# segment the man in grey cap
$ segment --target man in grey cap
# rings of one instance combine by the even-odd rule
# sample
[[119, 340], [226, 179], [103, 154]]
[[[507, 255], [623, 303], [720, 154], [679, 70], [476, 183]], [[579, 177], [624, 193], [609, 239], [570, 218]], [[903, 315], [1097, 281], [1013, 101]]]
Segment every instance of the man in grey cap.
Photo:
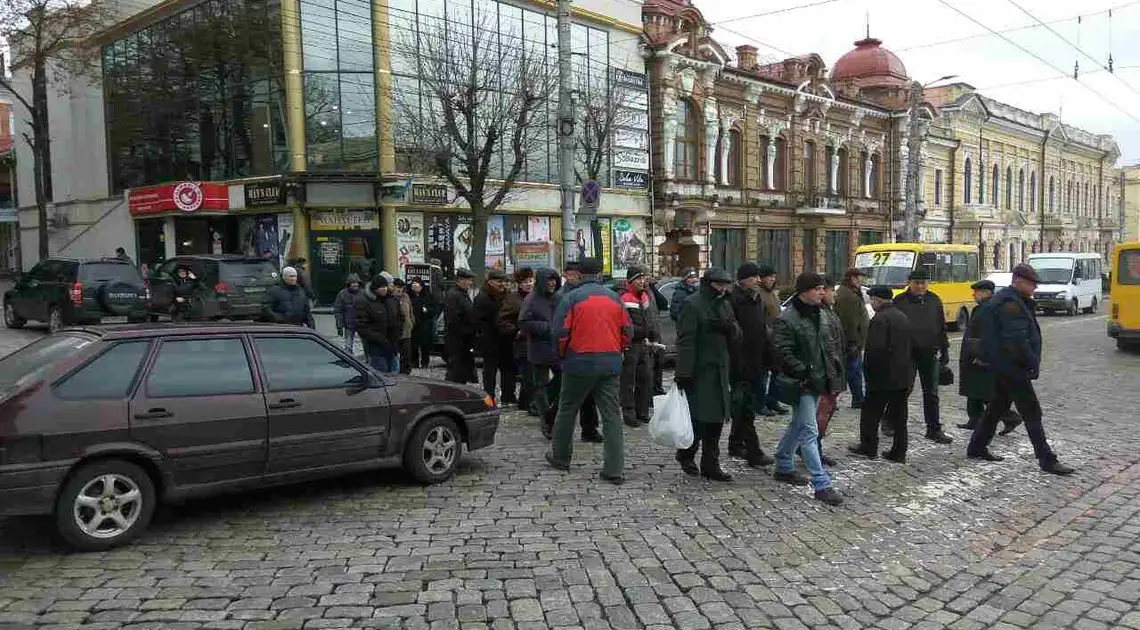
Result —
[[445, 321], [445, 355], [447, 362], [446, 380], [459, 383], [477, 382], [473, 352], [476, 339], [476, 331], [473, 313], [474, 306], [469, 292], [475, 275], [467, 269], [457, 269], [455, 285], [449, 289], [444, 299]]
[[1036, 319], [1036, 306], [1032, 298], [1039, 281], [1036, 271], [1028, 264], [1018, 264], [1013, 270], [1012, 286], [1001, 289], [983, 310], [982, 336], [985, 361], [996, 380], [994, 394], [970, 440], [967, 450], [968, 458], [995, 462], [1004, 459], [988, 451], [997, 425], [1015, 403], [1022, 418], [1042, 472], [1059, 475], [1071, 475], [1075, 469], [1060, 462], [1048, 443], [1042, 421], [1042, 410], [1032, 383], [1039, 375], [1042, 347], [1041, 331]]

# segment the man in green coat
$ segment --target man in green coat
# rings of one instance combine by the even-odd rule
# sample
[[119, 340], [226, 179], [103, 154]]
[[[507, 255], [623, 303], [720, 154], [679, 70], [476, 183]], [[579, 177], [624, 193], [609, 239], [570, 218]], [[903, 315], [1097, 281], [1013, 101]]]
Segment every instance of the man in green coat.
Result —
[[862, 274], [857, 268], [851, 268], [844, 275], [843, 282], [836, 293], [833, 310], [842, 323], [846, 349], [846, 372], [847, 384], [851, 392], [853, 409], [860, 409], [865, 399], [864, 380], [862, 358], [870, 318], [867, 312], [861, 282]]
[[[776, 480], [799, 486], [812, 485], [816, 499], [830, 505], [840, 505], [843, 499], [833, 488], [830, 479], [821, 462], [818, 442], [817, 407], [820, 396], [842, 390], [844, 359], [840, 345], [828, 342], [841, 334], [832, 330], [838, 323], [835, 318], [826, 316], [820, 311], [824, 296], [825, 279], [817, 273], [805, 272], [796, 279], [796, 295], [789, 306], [774, 323], [772, 337], [779, 372], [775, 394], [782, 402], [793, 406], [791, 418], [776, 451]], [[810, 481], [795, 471], [795, 454], [798, 446], [805, 465], [811, 476]]]
[[[731, 410], [729, 346], [741, 337], [727, 295], [733, 280], [724, 270], [714, 267], [707, 270], [696, 293], [685, 300], [678, 323], [677, 352], [675, 382], [687, 395], [695, 439], [689, 448], [677, 451], [676, 458], [685, 473], [694, 476], [699, 475], [714, 481], [730, 482], [733, 478], [720, 468], [719, 443], [724, 424], [730, 418]], [[694, 462], [698, 446], [702, 451], [700, 468]]]

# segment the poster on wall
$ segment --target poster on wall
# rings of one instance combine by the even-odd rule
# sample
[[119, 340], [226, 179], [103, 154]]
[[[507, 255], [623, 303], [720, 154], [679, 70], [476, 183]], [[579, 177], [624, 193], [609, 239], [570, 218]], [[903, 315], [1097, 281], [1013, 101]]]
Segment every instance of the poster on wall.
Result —
[[575, 235], [574, 242], [570, 244], [567, 259], [575, 261], [580, 261], [591, 256], [593, 252], [593, 234], [589, 219], [576, 217], [574, 235]]
[[470, 216], [464, 215], [457, 215], [453, 235], [454, 269], [471, 269], [471, 257], [474, 241], [472, 221]]
[[603, 273], [606, 275], [612, 275], [612, 254], [611, 231], [611, 219], [607, 218], [598, 218], [599, 236], [602, 247], [602, 255]]
[[421, 263], [425, 262], [424, 216], [420, 213], [396, 213], [396, 242], [398, 266], [402, 277], [404, 268], [411, 263]]
[[528, 217], [527, 238], [528, 242], [542, 242], [551, 240], [550, 235], [551, 233], [549, 217], [535, 216]]
[[453, 236], [455, 228], [454, 221], [454, 215], [448, 214], [428, 215], [427, 240], [427, 262], [438, 260], [443, 273], [447, 277], [453, 277], [455, 268], [454, 261], [454, 247]]
[[613, 268], [612, 276], [620, 278], [624, 278], [629, 267], [633, 265], [641, 265], [646, 263], [646, 248], [645, 221], [641, 218], [618, 218], [613, 220], [612, 226]]
[[[485, 253], [489, 258], [493, 256], [502, 256], [505, 252], [505, 242], [504, 219], [503, 215], [494, 215], [487, 220]], [[491, 267], [489, 259], [487, 268]]]
[[505, 219], [505, 232], [507, 236], [506, 253], [506, 272], [513, 272], [517, 265], [514, 246], [516, 244], [528, 241], [527, 230], [528, 218], [523, 216], [507, 216]]
[[279, 268], [283, 268], [287, 260], [298, 257], [293, 252], [293, 241], [294, 233], [293, 218], [291, 214], [279, 214], [277, 218], [278, 246], [279, 255], [278, 262]]
[[241, 250], [246, 256], [255, 257], [265, 257], [275, 260], [280, 260], [281, 250], [278, 233], [278, 224], [277, 215], [257, 215], [250, 217], [242, 217], [239, 221], [239, 241]]

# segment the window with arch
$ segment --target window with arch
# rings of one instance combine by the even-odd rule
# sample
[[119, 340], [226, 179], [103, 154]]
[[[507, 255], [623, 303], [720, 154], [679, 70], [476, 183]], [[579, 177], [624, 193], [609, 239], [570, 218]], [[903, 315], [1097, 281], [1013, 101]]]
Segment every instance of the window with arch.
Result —
[[992, 170], [992, 180], [991, 203], [994, 208], [999, 208], [1000, 173], [999, 166], [995, 163]]
[[804, 191], [810, 193], [816, 191], [815, 147], [815, 142], [808, 140], [803, 144], [803, 165]]
[[775, 145], [775, 164], [774, 169], [775, 189], [783, 191], [787, 189], [787, 142], [785, 138], [781, 136], [776, 138]]
[[972, 165], [971, 160], [968, 156], [965, 160], [964, 167], [963, 202], [967, 204], [971, 202], [972, 186]]
[[675, 158], [674, 171], [677, 178], [683, 180], [695, 180], [697, 176], [697, 153], [698, 139], [697, 135], [698, 125], [694, 109], [688, 100], [677, 100], [677, 131], [675, 139]]
[[837, 194], [845, 197], [849, 195], [849, 172], [849, 156], [847, 148], [838, 148], [838, 165], [839, 169], [838, 176], [838, 187]]
[[1024, 213], [1025, 209], [1026, 179], [1024, 169], [1019, 169], [1018, 198], [1018, 211]]
[[871, 172], [870, 176], [871, 192], [872, 198], [879, 198], [881, 189], [880, 184], [881, 170], [879, 154], [876, 153], [871, 155]]
[[1048, 211], [1052, 213], [1055, 211], [1055, 181], [1053, 176], [1050, 176], [1049, 180], [1048, 189]]
[[741, 154], [742, 156], [742, 137], [740, 131], [736, 129], [729, 130], [728, 136], [730, 143], [727, 159], [727, 166], [728, 170], [727, 177], [728, 185], [733, 186], [740, 186], [742, 179], [741, 175], [742, 165]]
[[1031, 172], [1030, 177], [1028, 196], [1029, 196], [1029, 208], [1030, 214], [1036, 210], [1036, 177], [1035, 172]]
[[983, 163], [979, 167], [978, 180], [979, 185], [978, 189], [977, 204], [984, 204], [986, 198], [985, 194], [987, 173], [986, 172], [985, 164]]
[[1005, 179], [1006, 186], [1005, 197], [1005, 205], [1006, 209], [1012, 209], [1013, 187], [1012, 166], [1006, 168]]
[[937, 207], [942, 205], [943, 183], [943, 173], [942, 169], [936, 169], [935, 172], [934, 195], [934, 203]]

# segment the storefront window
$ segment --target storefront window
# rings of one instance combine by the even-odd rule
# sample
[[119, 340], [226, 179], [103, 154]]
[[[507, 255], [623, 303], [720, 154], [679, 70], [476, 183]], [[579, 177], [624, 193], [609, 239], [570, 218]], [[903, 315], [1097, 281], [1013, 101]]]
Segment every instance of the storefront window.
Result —
[[214, 180], [279, 173], [287, 169], [288, 155], [284, 119], [282, 58], [280, 36], [281, 13], [277, 0], [210, 0], [103, 47], [102, 53], [106, 122], [111, 184], [114, 191], [160, 182], [185, 179]]

